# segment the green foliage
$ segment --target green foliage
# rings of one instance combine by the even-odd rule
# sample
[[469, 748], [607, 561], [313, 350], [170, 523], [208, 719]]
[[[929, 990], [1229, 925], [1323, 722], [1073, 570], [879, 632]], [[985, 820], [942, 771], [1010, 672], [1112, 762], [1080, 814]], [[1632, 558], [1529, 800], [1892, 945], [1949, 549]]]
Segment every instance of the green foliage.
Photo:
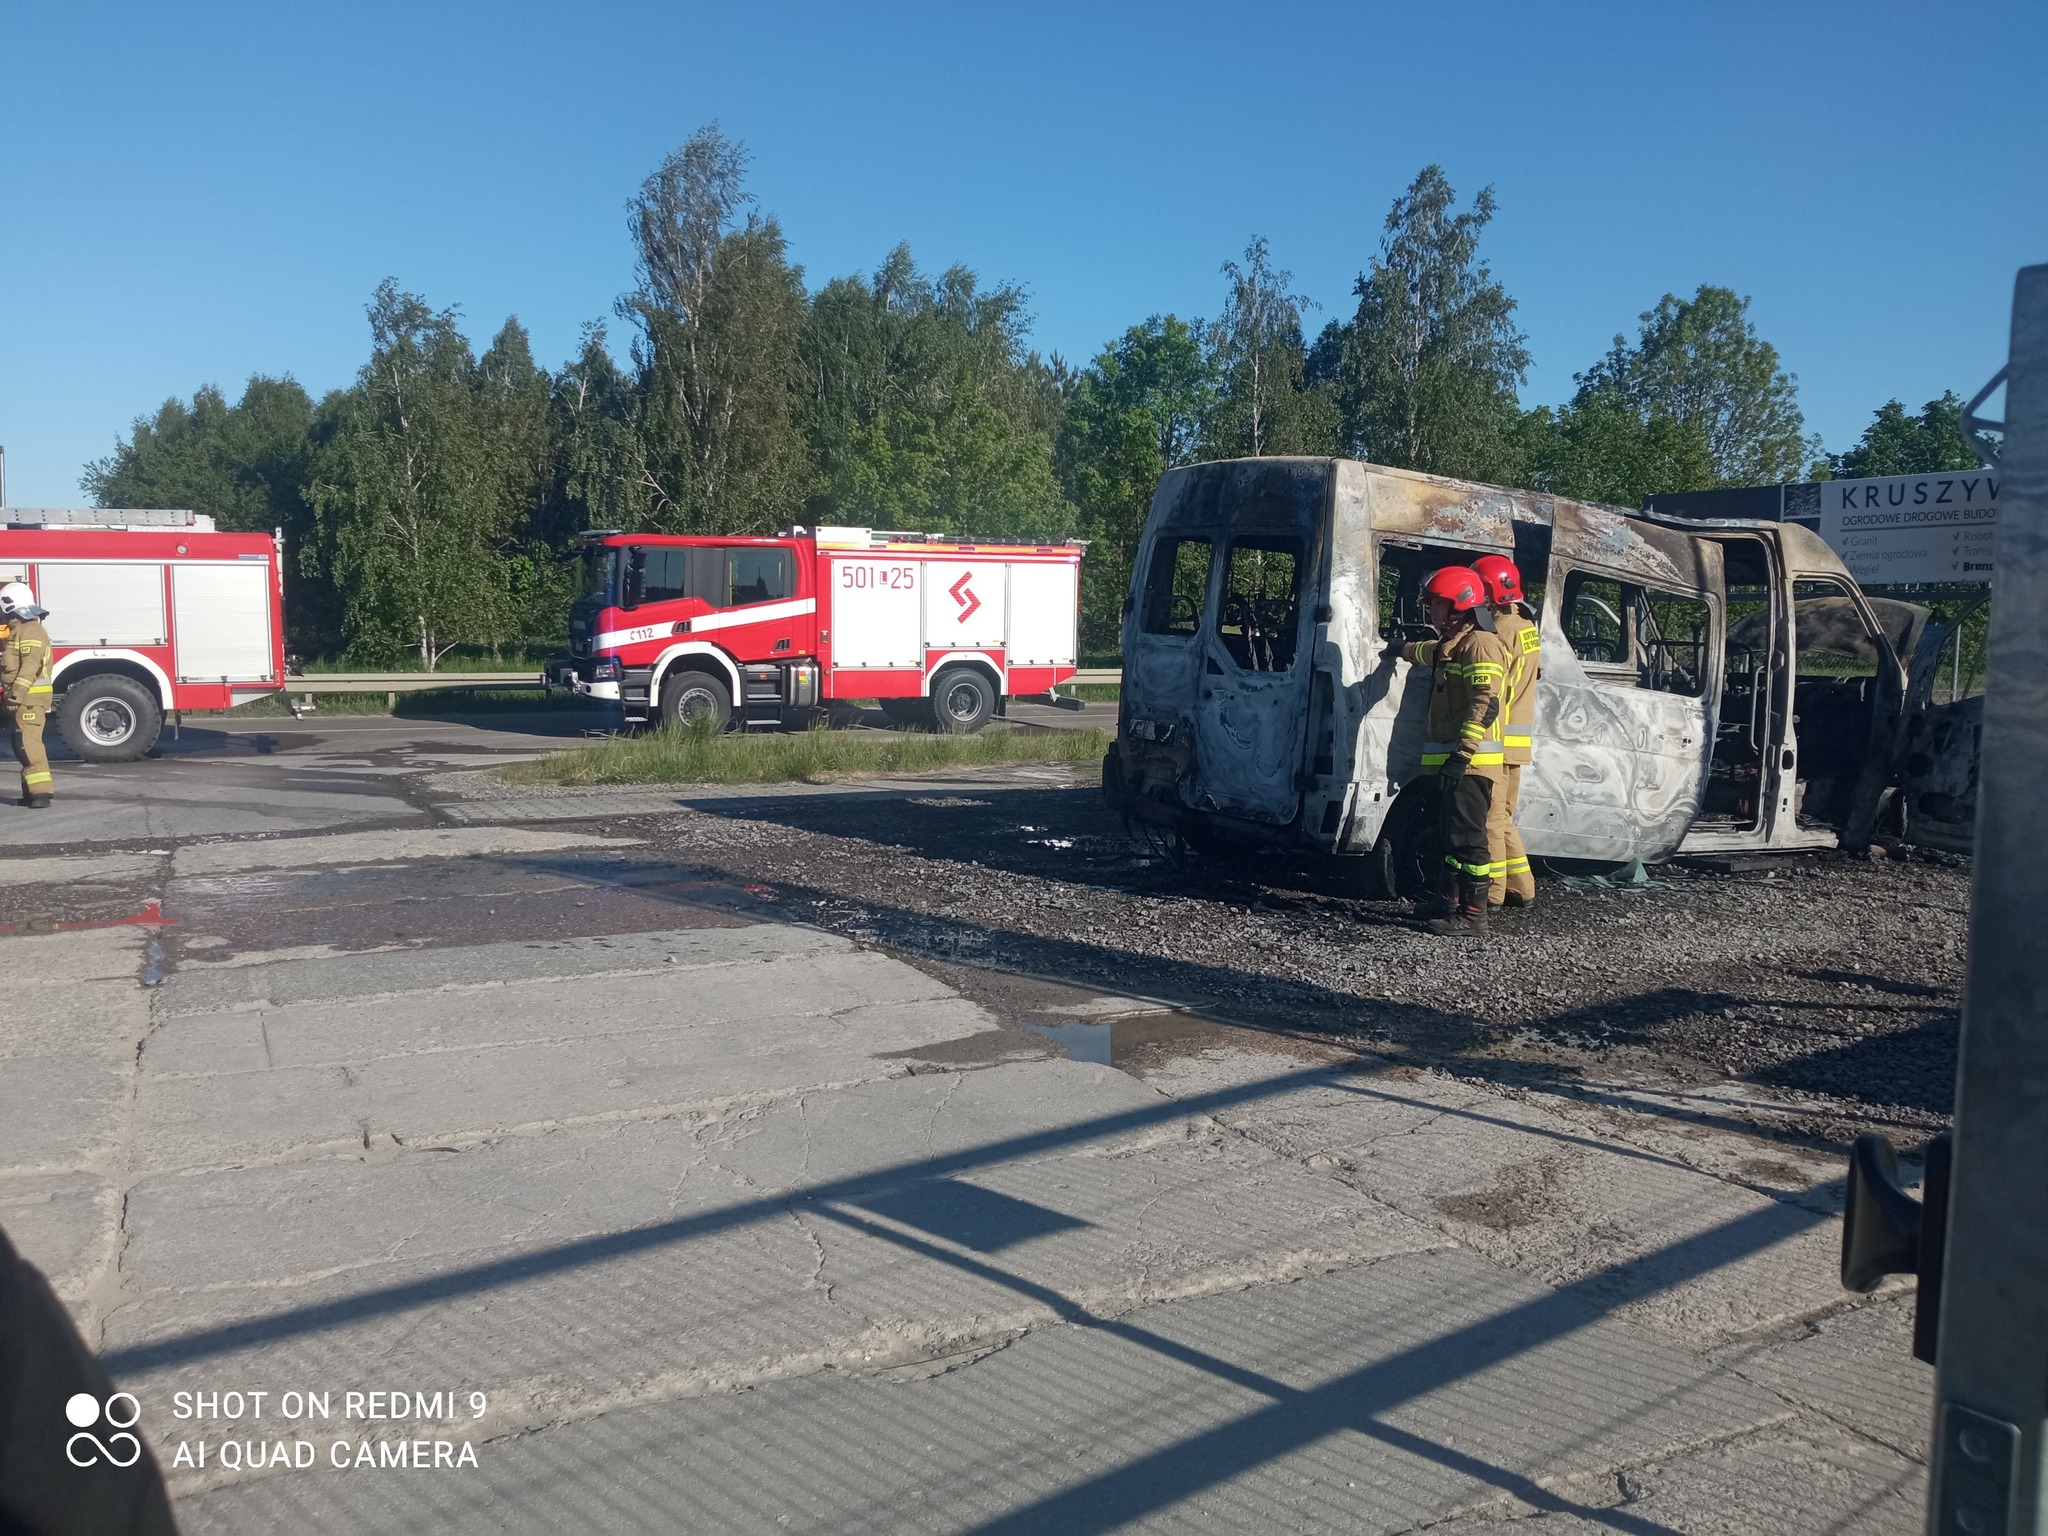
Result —
[[1926, 403], [1918, 417], [1909, 416], [1896, 398], [1878, 409], [1856, 446], [1845, 453], [1828, 456], [1827, 471], [1831, 478], [1866, 478], [1976, 469], [1980, 461], [1962, 433], [1960, 422], [1964, 401], [1952, 391]]
[[1712, 454], [1704, 429], [1659, 412], [1646, 419], [1609, 391], [1586, 394], [1552, 414], [1546, 409], [1531, 413], [1529, 459], [1537, 483], [1561, 496], [1634, 508], [1650, 494], [1711, 487], [1717, 482]]
[[805, 513], [809, 521], [1014, 537], [1059, 538], [1072, 531], [1074, 517], [1053, 474], [1052, 447], [1064, 406], [1059, 375], [1024, 346], [1028, 320], [1023, 290], [1007, 283], [983, 290], [974, 272], [956, 265], [933, 280], [920, 273], [907, 246], [898, 245], [871, 279], [844, 277], [825, 285], [810, 306], [801, 343], [805, 384], [803, 412], [816, 479]]
[[1068, 495], [1078, 507], [1089, 550], [1082, 567], [1082, 644], [1085, 650], [1117, 648], [1122, 605], [1137, 544], [1159, 478], [1167, 470], [1197, 458], [1205, 425], [1212, 418], [1220, 397], [1218, 383], [1201, 343], [1199, 326], [1170, 315], [1152, 317], [1103, 350], [1075, 382], [1060, 444], [1060, 467]]
[[640, 442], [636, 424], [637, 392], [634, 378], [620, 369], [607, 348], [604, 325], [586, 324], [577, 357], [554, 376], [549, 398], [550, 484], [548, 496], [535, 515], [535, 533], [549, 548], [558, 551], [585, 529], [638, 529], [647, 523], [650, 491], [642, 473]]
[[742, 212], [753, 199], [741, 186], [747, 155], [712, 125], [700, 130], [647, 178], [630, 208], [638, 252], [639, 287], [619, 307], [641, 329], [633, 350], [639, 373], [637, 418], [640, 478], [647, 497], [643, 525], [671, 533], [772, 532], [795, 515], [804, 490], [803, 443], [792, 412], [792, 394], [801, 375], [797, 344], [805, 307], [801, 273], [787, 262], [785, 240], [775, 219]]
[[1527, 448], [1517, 393], [1530, 362], [1526, 339], [1513, 322], [1515, 304], [1478, 255], [1479, 238], [1496, 210], [1491, 187], [1481, 189], [1465, 212], [1453, 213], [1457, 197], [1439, 165], [1426, 166], [1389, 212], [1380, 253], [1356, 282], [1357, 310], [1342, 334], [1327, 334], [1319, 350], [1336, 353], [1345, 435], [1352, 452], [1373, 462], [1459, 477], [1511, 483], [1522, 478]]
[[553, 784], [736, 783], [815, 781], [1004, 763], [1096, 763], [1107, 749], [1108, 740], [1100, 730], [1037, 732], [995, 729], [968, 736], [920, 732], [853, 732], [816, 729], [800, 733], [720, 733], [709, 718], [596, 743], [498, 770], [510, 782]]
[[1245, 248], [1243, 264], [1226, 260], [1220, 269], [1229, 284], [1223, 316], [1210, 330], [1211, 367], [1218, 381], [1218, 396], [1205, 426], [1204, 451], [1209, 458], [1333, 452], [1337, 414], [1334, 393], [1308, 385], [1302, 315], [1315, 301], [1289, 291], [1294, 274], [1272, 268], [1268, 241], [1255, 235]]
[[[1608, 355], [1579, 377], [1575, 408], [1600, 395], [1633, 412], [1646, 425], [1662, 415], [1707, 443], [1715, 485], [1762, 485], [1797, 479], [1809, 453], [1818, 449], [1802, 435], [1803, 419], [1796, 403], [1796, 377], [1783, 371], [1775, 348], [1758, 337], [1748, 315], [1750, 300], [1724, 288], [1703, 284], [1690, 301], [1666, 293], [1655, 309], [1642, 313], [1638, 341], [1632, 347], [1618, 334]], [[1694, 489], [1699, 486], [1655, 485], [1654, 490]]]
[[374, 659], [412, 648], [429, 671], [458, 644], [508, 639], [523, 628], [514, 607], [515, 568], [508, 559], [523, 505], [539, 474], [534, 423], [547, 388], [527, 357], [524, 333], [510, 323], [487, 355], [489, 371], [475, 362], [450, 310], [437, 312], [387, 279], [370, 308], [373, 355], [340, 407], [310, 490], [327, 570], [342, 595], [343, 631], [351, 652]]

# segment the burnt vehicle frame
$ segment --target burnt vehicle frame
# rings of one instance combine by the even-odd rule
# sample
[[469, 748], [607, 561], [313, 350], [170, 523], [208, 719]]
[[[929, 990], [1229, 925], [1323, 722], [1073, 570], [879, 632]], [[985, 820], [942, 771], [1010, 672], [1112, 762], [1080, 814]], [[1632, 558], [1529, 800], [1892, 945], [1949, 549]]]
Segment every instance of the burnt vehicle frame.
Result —
[[1104, 764], [1104, 794], [1135, 828], [1175, 849], [1281, 844], [1354, 859], [1374, 894], [1410, 893], [1428, 880], [1435, 822], [1420, 761], [1426, 688], [1389, 642], [1422, 633], [1420, 584], [1432, 570], [1494, 552], [1517, 561], [1537, 609], [1544, 650], [1534, 760], [1524, 775], [1517, 820], [1532, 856], [1601, 864], [1654, 863], [1679, 854], [1814, 850], [1864, 841], [1892, 813], [1909, 698], [1907, 665], [1927, 629], [1928, 609], [1863, 594], [1832, 549], [1800, 524], [1668, 518], [1339, 459], [1271, 458], [1188, 465], [1162, 477], [1139, 545], [1123, 619], [1123, 686], [1117, 738]]

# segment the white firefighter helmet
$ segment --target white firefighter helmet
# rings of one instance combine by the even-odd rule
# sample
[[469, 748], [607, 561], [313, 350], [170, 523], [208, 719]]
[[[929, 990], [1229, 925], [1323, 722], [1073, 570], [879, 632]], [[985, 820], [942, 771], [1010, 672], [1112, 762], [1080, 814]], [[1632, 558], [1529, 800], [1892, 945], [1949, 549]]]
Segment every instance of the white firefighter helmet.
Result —
[[0, 617], [14, 618], [36, 607], [34, 594], [26, 583], [16, 580], [0, 584]]

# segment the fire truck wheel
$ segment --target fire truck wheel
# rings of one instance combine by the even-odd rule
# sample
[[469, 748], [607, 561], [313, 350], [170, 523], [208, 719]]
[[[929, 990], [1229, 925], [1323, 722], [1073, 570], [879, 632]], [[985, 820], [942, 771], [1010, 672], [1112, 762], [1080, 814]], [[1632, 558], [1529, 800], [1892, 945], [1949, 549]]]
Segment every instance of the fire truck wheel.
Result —
[[140, 759], [155, 746], [161, 729], [163, 715], [154, 694], [134, 679], [118, 674], [100, 674], [74, 681], [64, 692], [58, 712], [59, 732], [70, 750], [84, 762], [115, 763]]
[[686, 671], [673, 674], [663, 681], [660, 703], [660, 720], [663, 725], [679, 726], [701, 718], [708, 718], [716, 722], [719, 730], [731, 730], [733, 708], [730, 692], [722, 681], [705, 673]]
[[980, 731], [995, 715], [996, 691], [984, 673], [972, 667], [957, 666], [945, 669], [935, 678], [932, 687], [931, 702], [937, 728], [945, 733], [964, 734]]

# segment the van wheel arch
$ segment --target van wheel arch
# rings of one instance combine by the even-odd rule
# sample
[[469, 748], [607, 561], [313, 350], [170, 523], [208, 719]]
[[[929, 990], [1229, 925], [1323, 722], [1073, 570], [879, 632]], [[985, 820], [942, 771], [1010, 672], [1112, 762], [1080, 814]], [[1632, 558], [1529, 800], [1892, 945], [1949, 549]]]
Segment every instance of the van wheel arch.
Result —
[[1367, 895], [1372, 899], [1383, 900], [1424, 897], [1434, 889], [1435, 866], [1442, 860], [1437, 813], [1441, 785], [1434, 775], [1417, 780], [1404, 788], [1389, 811], [1373, 847], [1363, 856], [1359, 873]]

